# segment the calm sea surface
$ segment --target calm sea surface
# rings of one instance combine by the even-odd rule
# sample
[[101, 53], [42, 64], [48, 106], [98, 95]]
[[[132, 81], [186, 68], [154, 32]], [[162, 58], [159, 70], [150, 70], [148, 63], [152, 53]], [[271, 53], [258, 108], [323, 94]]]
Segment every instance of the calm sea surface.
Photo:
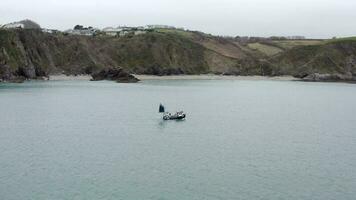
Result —
[[[25, 200], [120, 199], [137, 200], [152, 199], [156, 200], [211, 199], [271, 199], [354, 200], [356, 196], [356, 85], [340, 83], [311, 83], [282, 81], [200, 80], [152, 80], [134, 84], [119, 84], [112, 82], [65, 81], [29, 82], [22, 84], [0, 84], [0, 200]], [[162, 121], [158, 109], [159, 103], [163, 103], [169, 111], [184, 110], [187, 114], [186, 121]]]

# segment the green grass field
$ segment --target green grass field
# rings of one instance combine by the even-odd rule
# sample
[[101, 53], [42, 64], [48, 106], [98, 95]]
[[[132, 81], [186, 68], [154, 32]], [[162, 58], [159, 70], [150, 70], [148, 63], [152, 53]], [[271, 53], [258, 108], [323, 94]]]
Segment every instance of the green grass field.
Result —
[[289, 49], [293, 48], [297, 46], [317, 45], [324, 43], [323, 42], [323, 40], [282, 40], [278, 41], [274, 41], [272, 42], [284, 49]]
[[283, 51], [282, 49], [274, 46], [265, 44], [257, 43], [252, 43], [248, 44], [249, 45], [247, 46], [251, 49], [259, 51], [265, 55], [270, 56], [276, 55], [277, 54]]
[[327, 40], [323, 43], [327, 44], [330, 43], [345, 42], [356, 42], [356, 37], [346, 37], [344, 38], [339, 38]]
[[193, 37], [194, 33], [187, 31], [176, 29], [155, 29], [155, 31], [162, 33], [166, 33], [177, 34], [184, 37], [191, 38]]

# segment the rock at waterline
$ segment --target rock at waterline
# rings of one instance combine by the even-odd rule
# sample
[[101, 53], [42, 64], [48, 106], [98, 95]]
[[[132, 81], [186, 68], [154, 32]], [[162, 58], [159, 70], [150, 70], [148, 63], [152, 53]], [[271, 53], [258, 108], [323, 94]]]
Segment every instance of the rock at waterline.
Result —
[[302, 78], [302, 80], [307, 81], [354, 81], [356, 80], [354, 76], [350, 73], [346, 74], [336, 74], [338, 73], [332, 74], [327, 74], [311, 73], [313, 74], [306, 75], [306, 76]]
[[135, 83], [141, 80], [132, 75], [127, 72], [121, 68], [107, 68], [109, 69], [104, 69], [96, 73], [94, 73], [90, 76], [92, 76], [92, 81], [108, 80], [115, 81], [119, 83]]

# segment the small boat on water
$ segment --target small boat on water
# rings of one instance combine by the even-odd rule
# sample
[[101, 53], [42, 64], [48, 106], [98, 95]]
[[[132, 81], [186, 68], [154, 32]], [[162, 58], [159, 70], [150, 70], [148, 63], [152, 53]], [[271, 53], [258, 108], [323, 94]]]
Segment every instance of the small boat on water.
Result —
[[165, 107], [161, 104], [160, 103], [159, 109], [159, 113], [163, 113], [163, 120], [180, 120], [185, 119], [186, 115], [183, 111], [180, 111], [173, 114], [169, 112], [167, 112], [165, 111]]

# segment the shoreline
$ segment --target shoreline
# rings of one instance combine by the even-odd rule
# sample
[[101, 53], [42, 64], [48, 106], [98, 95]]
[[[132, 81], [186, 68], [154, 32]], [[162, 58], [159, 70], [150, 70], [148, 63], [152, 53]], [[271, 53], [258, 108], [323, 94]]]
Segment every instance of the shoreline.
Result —
[[[305, 81], [305, 80], [291, 76], [275, 76], [271, 77], [267, 76], [238, 76], [232, 75], [230, 76], [224, 75], [205, 74], [199, 75], [167, 75], [163, 76], [151, 75], [145, 75], [131, 74], [141, 81], [150, 80], [244, 80], [257, 81], [261, 80], [284, 81]], [[53, 81], [73, 81], [77, 80], [86, 81], [90, 81], [93, 77], [90, 75], [76, 75], [54, 74], [49, 76], [36, 79], [32, 79], [30, 80]], [[0, 79], [0, 83], [6, 83], [4, 82], [15, 83], [21, 83], [27, 80], [22, 78], [20, 81], [5, 81]]]
[[293, 77], [294, 76], [276, 76], [272, 77], [264, 76], [240, 76], [212, 75], [206, 74], [200, 75], [176, 75], [164, 76], [146, 75], [142, 75], [132, 74], [136, 77], [141, 80], [268, 80], [289, 81], [294, 81], [301, 80], [301, 79]]
[[87, 80], [89, 81], [92, 77], [89, 75], [76, 75], [78, 76], [73, 75], [69, 75], [69, 76], [62, 74], [58, 75], [49, 75], [49, 76], [48, 80], [51, 81], [64, 81], [69, 80], [67, 81], [72, 80]]
[[[266, 80], [287, 81], [296, 81], [301, 80], [301, 79], [293, 77], [294, 76], [276, 76], [272, 77], [264, 76], [240, 76], [212, 75], [207, 74], [197, 75], [169, 75], [165, 76], [149, 75], [143, 75], [131, 74], [142, 81], [147, 80]], [[85, 80], [89, 81], [92, 77], [89, 75], [78, 75], [76, 76], [72, 75], [66, 76], [68, 75], [50, 75], [48, 79], [50, 81], [59, 81], [80, 80]]]
[[[141, 81], [152, 80], [236, 80], [257, 81], [261, 81], [265, 80], [270, 81], [290, 81], [313, 82], [321, 82], [345, 83], [356, 84], [356, 80], [311, 80], [299, 78], [294, 77], [289, 75], [279, 76], [267, 76], [251, 75], [247, 76], [227, 75], [204, 74], [198, 75], [166, 75], [162, 76], [154, 75], [146, 75], [130, 74], [137, 78]], [[92, 81], [92, 75], [71, 75], [59, 74], [55, 74], [44, 77], [35, 79], [5, 80], [0, 79], [0, 83], [22, 83], [25, 81], [33, 80], [44, 81], [73, 81], [77, 80], [84, 81]]]

